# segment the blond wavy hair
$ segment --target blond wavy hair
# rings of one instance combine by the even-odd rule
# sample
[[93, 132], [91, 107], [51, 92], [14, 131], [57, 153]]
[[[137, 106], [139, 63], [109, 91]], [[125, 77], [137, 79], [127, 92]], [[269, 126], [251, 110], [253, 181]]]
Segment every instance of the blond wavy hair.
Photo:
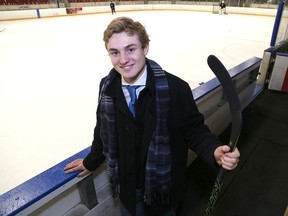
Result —
[[108, 43], [111, 36], [116, 33], [120, 33], [125, 32], [130, 36], [134, 35], [138, 35], [139, 40], [143, 48], [150, 44], [149, 43], [150, 40], [145, 28], [140, 22], [132, 20], [131, 18], [125, 17], [120, 17], [113, 20], [112, 20], [110, 24], [109, 24], [104, 32], [103, 39], [105, 43], [105, 47], [107, 50], [107, 43]]

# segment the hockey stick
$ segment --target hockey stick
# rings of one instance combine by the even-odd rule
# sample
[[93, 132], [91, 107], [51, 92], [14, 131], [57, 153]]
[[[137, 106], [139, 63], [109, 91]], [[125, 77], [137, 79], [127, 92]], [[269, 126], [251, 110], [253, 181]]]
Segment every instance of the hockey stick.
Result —
[[5, 29], [0, 30], [0, 32], [2, 32], [7, 28], [3, 28]]
[[[241, 130], [242, 126], [242, 122], [241, 107], [240, 102], [236, 88], [227, 70], [218, 58], [214, 55], [210, 55], [207, 60], [208, 64], [210, 68], [214, 73], [220, 82], [222, 86], [225, 95], [229, 104], [230, 111], [231, 115], [231, 129], [229, 141], [229, 145], [231, 153], [235, 149]], [[222, 179], [225, 169], [221, 167], [218, 174], [215, 182], [205, 211], [203, 216], [209, 216], [211, 215], [222, 187], [223, 183]]]

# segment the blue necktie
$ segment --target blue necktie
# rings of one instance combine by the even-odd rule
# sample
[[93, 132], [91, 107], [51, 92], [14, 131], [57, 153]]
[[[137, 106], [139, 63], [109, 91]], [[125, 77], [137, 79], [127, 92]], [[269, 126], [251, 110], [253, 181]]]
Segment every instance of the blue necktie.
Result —
[[129, 92], [131, 99], [129, 103], [129, 109], [131, 112], [134, 118], [135, 116], [135, 104], [137, 100], [136, 89], [140, 86], [127, 86], [129, 85], [126, 86]]

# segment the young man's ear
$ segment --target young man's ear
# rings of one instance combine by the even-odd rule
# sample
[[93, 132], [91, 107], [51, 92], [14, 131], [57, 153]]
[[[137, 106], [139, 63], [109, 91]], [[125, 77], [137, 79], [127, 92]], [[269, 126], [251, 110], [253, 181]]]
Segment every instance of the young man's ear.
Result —
[[143, 51], [144, 49], [144, 55], [146, 56], [148, 54], [149, 48], [149, 44], [148, 44], [144, 47]]

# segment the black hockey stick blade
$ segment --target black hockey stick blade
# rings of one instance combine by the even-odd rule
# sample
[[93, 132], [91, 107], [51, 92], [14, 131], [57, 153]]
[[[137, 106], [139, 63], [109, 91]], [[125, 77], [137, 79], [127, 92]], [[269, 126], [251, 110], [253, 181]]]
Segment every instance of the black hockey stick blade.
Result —
[[213, 55], [210, 55], [207, 60], [208, 64], [210, 68], [214, 73], [222, 86], [223, 90], [228, 102], [230, 110], [231, 116], [231, 133], [229, 141], [229, 146], [231, 147], [231, 151], [233, 151], [236, 146], [241, 130], [242, 126], [241, 104], [240, 103], [239, 97], [234, 83], [229, 73], [225, 67], [217, 57]]
[[[210, 68], [214, 73], [222, 86], [224, 93], [226, 96], [229, 105], [231, 116], [231, 129], [229, 141], [230, 151], [234, 151], [241, 131], [242, 125], [241, 105], [238, 94], [236, 88], [228, 71], [217, 57], [213, 55], [210, 55], [207, 60], [208, 64]], [[222, 179], [225, 169], [221, 168], [217, 176], [216, 180], [214, 184], [213, 189], [206, 208], [203, 216], [210, 216], [212, 213], [214, 208], [223, 184]]]

